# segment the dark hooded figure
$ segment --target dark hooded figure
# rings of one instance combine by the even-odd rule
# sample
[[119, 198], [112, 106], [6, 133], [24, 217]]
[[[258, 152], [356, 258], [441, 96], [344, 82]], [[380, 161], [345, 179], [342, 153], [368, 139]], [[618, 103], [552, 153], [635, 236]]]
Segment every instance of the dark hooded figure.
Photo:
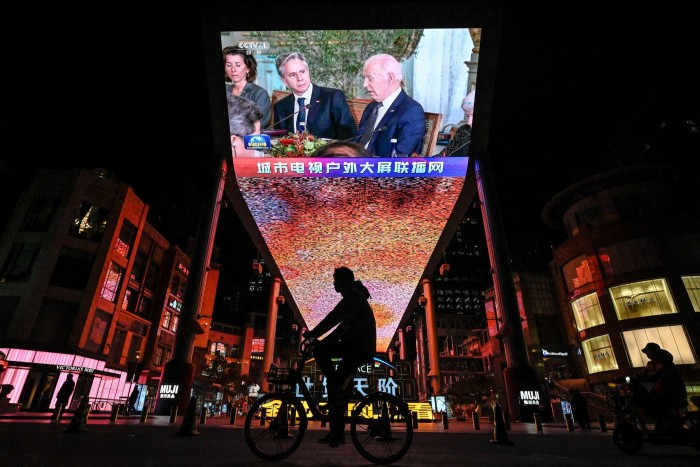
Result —
[[[335, 268], [333, 277], [335, 290], [343, 297], [329, 314], [314, 329], [304, 333], [304, 337], [317, 338], [323, 335], [337, 325], [337, 327], [314, 348], [314, 355], [317, 364], [327, 378], [328, 404], [330, 420], [330, 433], [318, 441], [334, 447], [344, 443], [344, 417], [352, 390], [351, 384], [358, 366], [371, 361], [376, 351], [376, 321], [371, 307], [368, 301], [370, 297], [369, 291], [359, 280], [355, 280], [353, 271], [346, 267]], [[341, 358], [340, 362], [336, 364], [334, 359]]]
[[70, 398], [73, 392], [75, 387], [75, 383], [72, 374], [68, 374], [66, 379], [59, 390], [56, 397], [56, 405], [62, 404], [63, 408], [67, 408]]

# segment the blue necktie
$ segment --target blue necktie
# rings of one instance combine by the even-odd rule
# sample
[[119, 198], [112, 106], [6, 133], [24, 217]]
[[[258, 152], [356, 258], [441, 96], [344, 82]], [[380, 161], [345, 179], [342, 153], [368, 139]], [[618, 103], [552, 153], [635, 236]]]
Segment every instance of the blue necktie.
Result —
[[304, 104], [305, 98], [303, 97], [299, 97], [298, 100], [299, 107], [299, 111], [297, 119], [297, 131], [301, 133], [304, 129], [305, 125], [302, 125], [302, 123], [305, 123], [306, 117], [306, 110]]

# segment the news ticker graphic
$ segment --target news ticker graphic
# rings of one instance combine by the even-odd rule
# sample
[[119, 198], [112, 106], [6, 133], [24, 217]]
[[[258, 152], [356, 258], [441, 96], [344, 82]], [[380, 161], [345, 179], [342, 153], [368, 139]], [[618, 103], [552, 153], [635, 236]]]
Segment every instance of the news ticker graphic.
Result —
[[313, 177], [336, 178], [340, 177], [359, 178], [391, 177], [402, 178], [445, 177], [465, 177], [468, 163], [468, 157], [453, 157], [449, 158], [441, 157], [423, 158], [419, 157], [387, 158], [336, 157], [330, 158], [290, 158], [256, 157], [254, 158], [234, 158], [234, 170], [237, 177], [279, 178], [298, 177]]

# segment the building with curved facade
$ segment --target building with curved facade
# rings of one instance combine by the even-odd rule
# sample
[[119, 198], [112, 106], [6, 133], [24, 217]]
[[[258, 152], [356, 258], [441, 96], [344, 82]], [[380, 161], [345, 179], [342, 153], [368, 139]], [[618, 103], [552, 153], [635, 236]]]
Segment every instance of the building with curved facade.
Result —
[[542, 218], [550, 227], [566, 229], [568, 239], [553, 248], [552, 270], [571, 352], [571, 374], [585, 377], [592, 391], [603, 394], [614, 379], [639, 372], [648, 360], [641, 350], [649, 342], [655, 342], [673, 354], [675, 362], [683, 376], [689, 396], [700, 394], [700, 373], [698, 369], [698, 351], [700, 347], [700, 231], [695, 220], [696, 212], [688, 212], [674, 184], [674, 171], [662, 165], [638, 165], [615, 170], [585, 179], [557, 194], [544, 208]]

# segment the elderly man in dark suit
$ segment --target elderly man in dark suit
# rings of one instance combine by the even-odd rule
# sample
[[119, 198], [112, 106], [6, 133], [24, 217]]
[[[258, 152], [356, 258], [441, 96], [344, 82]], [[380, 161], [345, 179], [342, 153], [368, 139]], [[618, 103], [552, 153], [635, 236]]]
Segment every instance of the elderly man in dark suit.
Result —
[[420, 155], [426, 130], [425, 116], [423, 107], [406, 93], [401, 87], [403, 76], [401, 65], [393, 56], [386, 54], [378, 54], [366, 59], [363, 69], [364, 80], [363, 85], [374, 101], [365, 108], [359, 124], [358, 142], [367, 148], [372, 154], [382, 157], [388, 157], [390, 153], [390, 139], [397, 138], [397, 151], [400, 155], [409, 156], [414, 152]]
[[290, 132], [296, 132], [302, 129], [300, 123], [305, 122], [305, 131], [318, 137], [334, 139], [349, 139], [355, 136], [357, 132], [357, 127], [348, 106], [346, 97], [342, 90], [318, 86], [312, 83], [306, 56], [299, 52], [280, 54], [275, 61], [279, 75], [283, 81], [292, 91], [291, 95], [280, 100], [274, 105], [275, 119], [275, 128], [284, 129]]

